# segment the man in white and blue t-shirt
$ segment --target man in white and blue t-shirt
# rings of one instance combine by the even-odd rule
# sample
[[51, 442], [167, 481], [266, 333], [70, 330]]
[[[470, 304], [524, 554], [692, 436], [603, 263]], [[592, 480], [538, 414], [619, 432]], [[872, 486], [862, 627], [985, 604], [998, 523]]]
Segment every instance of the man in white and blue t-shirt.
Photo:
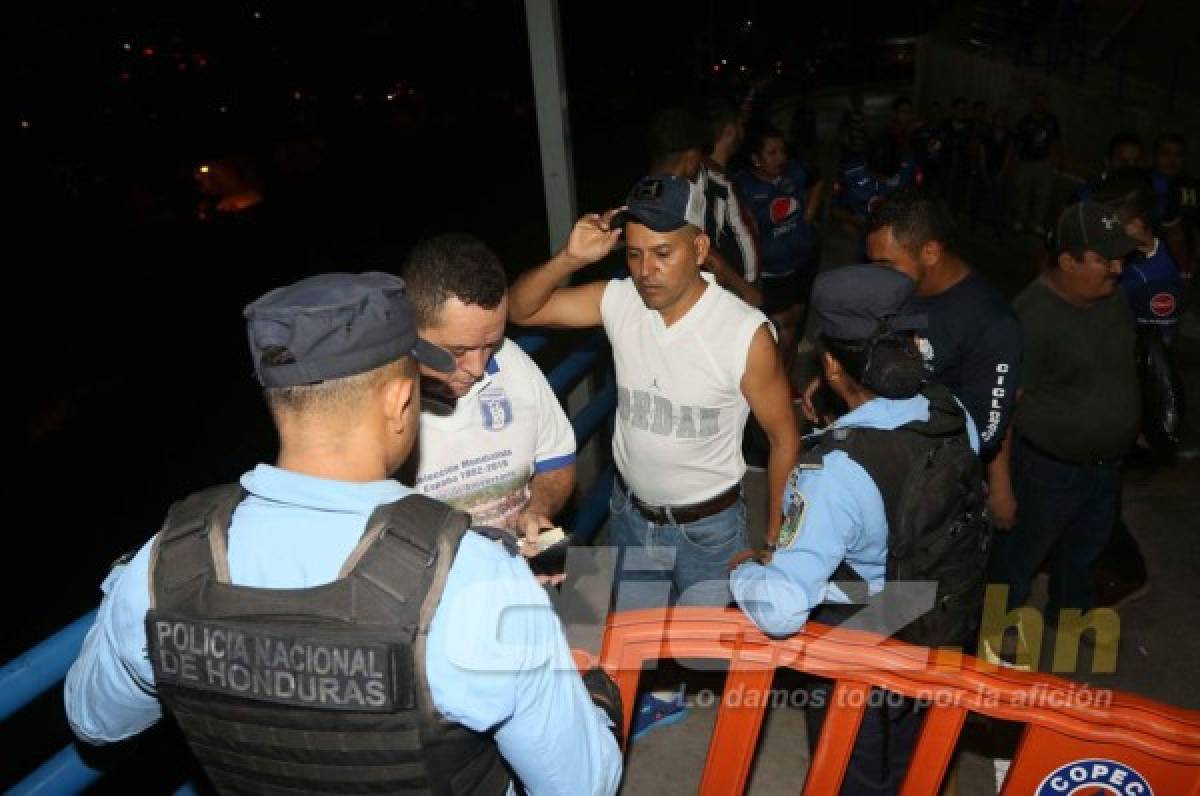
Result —
[[409, 256], [404, 275], [420, 334], [454, 355], [456, 368], [449, 374], [429, 373], [423, 383], [423, 411], [417, 455], [413, 457], [416, 490], [470, 513], [475, 524], [510, 529], [532, 540], [540, 529], [548, 527], [574, 489], [576, 444], [572, 427], [539, 367], [514, 343], [503, 336], [507, 317], [507, 277], [497, 257], [481, 240], [465, 234], [445, 234], [418, 244]]

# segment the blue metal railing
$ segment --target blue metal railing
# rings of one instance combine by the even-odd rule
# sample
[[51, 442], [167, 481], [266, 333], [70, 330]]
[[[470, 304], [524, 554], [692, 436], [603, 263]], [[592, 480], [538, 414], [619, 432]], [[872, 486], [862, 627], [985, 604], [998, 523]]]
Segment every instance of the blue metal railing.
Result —
[[[96, 617], [96, 610], [91, 610], [0, 668], [0, 723], [5, 721], [63, 681]], [[9, 794], [56, 794], [79, 793], [105, 775], [107, 769], [94, 766], [82, 757], [77, 743], [71, 743], [52, 756], [9, 790]], [[614, 468], [609, 464], [601, 470], [582, 498], [568, 524], [578, 542], [590, 542], [606, 521]], [[598, 332], [586, 338], [583, 345], [565, 355], [547, 374], [547, 381], [561, 399], [598, 365], [607, 348], [604, 335]], [[571, 420], [579, 451], [603, 428], [607, 429], [616, 405], [615, 383], [611, 378]], [[549, 341], [545, 335], [529, 334], [514, 339], [530, 356], [543, 349]], [[192, 783], [185, 783], [176, 792], [176, 796], [190, 796], [197, 792]]]

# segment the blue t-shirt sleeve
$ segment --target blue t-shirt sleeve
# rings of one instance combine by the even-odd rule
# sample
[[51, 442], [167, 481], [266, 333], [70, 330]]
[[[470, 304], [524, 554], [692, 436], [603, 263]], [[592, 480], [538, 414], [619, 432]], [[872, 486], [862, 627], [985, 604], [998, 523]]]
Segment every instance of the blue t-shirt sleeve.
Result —
[[491, 540], [469, 533], [463, 540], [432, 623], [426, 656], [427, 674], [434, 703], [444, 716], [479, 732], [493, 732], [501, 753], [530, 794], [614, 794], [621, 778], [622, 758], [605, 715], [590, 700], [575, 666], [559, 622], [542, 587], [534, 579], [523, 558], [511, 556]]
[[850, 467], [861, 470], [840, 451], [826, 455], [824, 469], [800, 471], [794, 485], [785, 496], [785, 506], [790, 506], [780, 539], [794, 526], [794, 535], [788, 545], [777, 550], [769, 564], [744, 563], [730, 574], [731, 589], [738, 604], [764, 633], [774, 636], [786, 636], [798, 632], [805, 624], [812, 609], [825, 599], [831, 575], [850, 550], [860, 545], [863, 530], [856, 496], [847, 483]]
[[69, 670], [64, 687], [64, 700], [69, 725], [80, 739], [96, 745], [125, 739], [149, 727], [160, 718], [161, 712], [154, 685], [153, 673], [148, 654], [144, 623], [149, 606], [148, 564], [152, 542], [147, 542], [127, 564], [115, 566], [103, 585], [104, 597], [98, 610], [95, 623], [86, 635], [80, 654]]

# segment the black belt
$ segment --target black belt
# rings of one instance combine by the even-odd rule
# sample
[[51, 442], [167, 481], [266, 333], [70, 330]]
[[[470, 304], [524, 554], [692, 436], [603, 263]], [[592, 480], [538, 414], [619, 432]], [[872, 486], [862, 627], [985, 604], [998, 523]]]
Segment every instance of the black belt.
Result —
[[1115, 457], [1094, 459], [1085, 461], [1080, 461], [1068, 459], [1048, 451], [1039, 445], [1031, 441], [1027, 436], [1022, 435], [1018, 438], [1022, 444], [1040, 456], [1060, 464], [1076, 467], [1085, 467], [1108, 466], [1116, 463], [1120, 460]]
[[713, 515], [734, 505], [741, 493], [741, 483], [736, 484], [727, 490], [714, 497], [702, 502], [680, 506], [656, 506], [645, 503], [631, 492], [619, 470], [616, 474], [616, 481], [621, 488], [630, 498], [632, 504], [645, 519], [656, 524], [683, 524], [695, 522]]

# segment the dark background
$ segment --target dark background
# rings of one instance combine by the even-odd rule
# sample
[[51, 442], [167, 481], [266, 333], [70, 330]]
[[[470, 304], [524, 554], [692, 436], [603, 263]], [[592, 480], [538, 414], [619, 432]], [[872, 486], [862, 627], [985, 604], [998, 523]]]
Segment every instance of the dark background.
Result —
[[[16, 398], [5, 601], [12, 615], [0, 646], [3, 662], [97, 604], [100, 583], [115, 558], [154, 534], [169, 503], [200, 487], [229, 480], [274, 455], [275, 441], [245, 353], [241, 308], [267, 289], [323, 270], [399, 270], [408, 247], [423, 237], [450, 230], [470, 231], [488, 241], [514, 273], [546, 256], [548, 245], [523, 3], [459, 0], [389, 4], [366, 10], [319, 2], [303, 9], [267, 2], [144, 12], [99, 5], [76, 10], [23, 6], [10, 10], [15, 157], [9, 159], [11, 220], [7, 241], [9, 381]], [[615, 205], [645, 165], [644, 126], [653, 108], [702, 96], [742, 97], [751, 74], [771, 74], [775, 95], [905, 77], [912, 66], [887, 59], [882, 41], [919, 32], [942, 4], [845, 1], [820, 9], [806, 2], [560, 3], [575, 174], [581, 212]], [[0, 728], [0, 787], [66, 742], [57, 688], [37, 708]], [[205, 202], [193, 177], [201, 163], [236, 163], [266, 199], [245, 213], [196, 215]], [[18, 741], [42, 723], [60, 734], [35, 744]]]

